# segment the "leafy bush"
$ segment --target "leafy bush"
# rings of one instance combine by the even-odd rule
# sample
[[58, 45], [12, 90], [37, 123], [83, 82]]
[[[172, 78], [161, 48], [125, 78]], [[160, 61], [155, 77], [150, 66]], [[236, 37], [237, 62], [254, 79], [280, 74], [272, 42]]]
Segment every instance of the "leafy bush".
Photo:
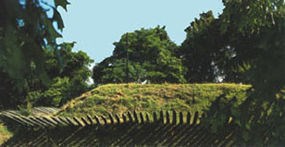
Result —
[[32, 105], [54, 106], [58, 107], [62, 105], [73, 98], [77, 97], [78, 96], [83, 92], [88, 90], [88, 86], [85, 81], [81, 81], [80, 79], [71, 79], [67, 77], [61, 78], [60, 79], [59, 77], [54, 79], [52, 83], [48, 89], [43, 91], [35, 91], [29, 92], [27, 98]]

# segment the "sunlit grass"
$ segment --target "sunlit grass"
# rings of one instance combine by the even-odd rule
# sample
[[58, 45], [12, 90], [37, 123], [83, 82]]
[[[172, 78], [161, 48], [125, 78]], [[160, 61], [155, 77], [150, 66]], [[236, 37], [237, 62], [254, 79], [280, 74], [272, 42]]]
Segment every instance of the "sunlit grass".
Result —
[[197, 111], [202, 111], [207, 109], [215, 98], [224, 93], [228, 99], [232, 98], [234, 96], [238, 98], [241, 102], [246, 96], [246, 90], [250, 87], [249, 85], [231, 84], [211, 84], [213, 83], [205, 84], [148, 84], [144, 85], [131, 83], [133, 84], [111, 84], [103, 85], [92, 90], [86, 98], [82, 99], [82, 98], [66, 104], [65, 109], [58, 115], [71, 116], [84, 116], [88, 114], [95, 115], [106, 115], [108, 112], [112, 114], [118, 114], [134, 110], [142, 112], [150, 112], [164, 110], [188, 111], [192, 112]]

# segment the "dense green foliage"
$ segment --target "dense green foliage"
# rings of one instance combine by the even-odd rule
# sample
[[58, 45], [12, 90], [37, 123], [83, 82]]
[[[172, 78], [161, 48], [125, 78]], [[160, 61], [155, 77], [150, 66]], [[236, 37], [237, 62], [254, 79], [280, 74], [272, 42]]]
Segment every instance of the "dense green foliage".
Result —
[[161, 83], [165, 82], [178, 83], [182, 83], [186, 81], [183, 76], [184, 72], [184, 69], [182, 65], [181, 60], [175, 57], [175, 52], [177, 47], [169, 38], [166, 32], [164, 27], [159, 27], [151, 29], [144, 29], [138, 30], [134, 32], [125, 34], [121, 37], [120, 41], [114, 43], [115, 47], [114, 51], [112, 56], [107, 58], [103, 61], [95, 66], [93, 70], [93, 78], [96, 84], [112, 83], [133, 82], [148, 80], [154, 83]]
[[63, 104], [72, 98], [80, 95], [85, 91], [89, 90], [89, 84], [88, 86], [87, 81], [91, 75], [91, 71], [88, 68], [93, 61], [89, 57], [87, 54], [81, 51], [77, 52], [73, 52], [72, 49], [75, 43], [62, 43], [56, 51], [44, 49], [45, 53], [44, 54], [45, 62], [44, 71], [49, 82], [43, 81], [32, 71], [29, 76], [25, 79], [27, 83], [24, 90], [20, 91], [15, 87], [16, 83], [10, 82], [14, 80], [6, 74], [3, 73], [4, 76], [0, 76], [5, 84], [1, 88], [2, 94], [8, 97], [1, 98], [1, 107], [15, 107], [19, 105], [26, 104], [36, 106], [36, 105], [55, 106], [59, 106]]
[[[63, 43], [57, 51], [58, 52], [52, 52], [46, 49], [46, 55], [48, 60], [45, 63], [45, 70], [47, 74], [52, 81], [46, 86], [43, 84], [37, 82], [36, 78], [31, 78], [36, 86], [28, 92], [28, 99], [35, 105], [58, 106], [63, 104], [72, 98], [76, 97], [80, 95], [89, 89], [89, 84], [88, 86], [87, 81], [91, 75], [91, 71], [88, 68], [93, 61], [89, 57], [86, 53], [82, 52], [83, 51], [73, 52], [72, 49], [75, 43]], [[60, 56], [60, 60], [58, 60], [57, 56]]]
[[201, 19], [195, 19], [187, 29], [186, 27], [187, 36], [186, 40], [183, 42], [181, 47], [179, 51], [179, 54], [183, 59], [184, 66], [188, 68], [186, 75], [188, 81], [193, 82], [213, 82], [215, 81], [217, 69], [215, 69], [215, 51], [212, 45], [220, 42], [218, 40], [214, 40], [213, 36], [217, 35], [214, 24], [215, 19], [211, 11], [207, 12], [209, 13], [204, 13], [200, 15]]
[[[235, 82], [252, 83], [255, 81], [264, 81], [263, 79], [255, 80], [257, 74], [253, 72], [257, 70], [255, 65], [260, 63], [263, 64], [259, 75], [266, 75], [264, 70], [271, 71], [275, 69], [279, 70], [283, 68], [273, 68], [269, 70], [265, 67], [265, 63], [269, 66], [279, 62], [282, 60], [282, 37], [284, 37], [282, 30], [282, 26], [284, 22], [284, 2], [279, 0], [268, 1], [264, 0], [258, 1], [228, 0], [223, 1], [225, 6], [223, 13], [216, 18], [213, 15], [211, 11], [201, 14], [199, 19], [195, 19], [188, 28], [185, 29], [187, 36], [185, 40], [182, 44], [179, 50], [179, 55], [183, 58], [183, 63], [187, 70], [186, 76], [188, 81], [193, 82], [215, 82], [223, 79], [224, 82]], [[277, 76], [270, 76], [280, 80]], [[273, 62], [268, 62], [267, 58]], [[273, 73], [279, 74], [278, 71]], [[260, 82], [258, 85], [262, 85]]]
[[[222, 61], [228, 63], [232, 69], [246, 71], [244, 74], [247, 78], [239, 81], [246, 81], [252, 84], [252, 88], [247, 99], [240, 105], [232, 101], [232, 103], [223, 102], [223, 97], [220, 97], [212, 106], [209, 112], [209, 122], [216, 131], [220, 132], [228, 117], [234, 118], [234, 123], [238, 128], [239, 132], [236, 136], [241, 144], [245, 143], [255, 145], [260, 145], [265, 142], [270, 145], [280, 145], [285, 143], [284, 128], [285, 119], [284, 115], [285, 101], [284, 97], [285, 79], [285, 43], [285, 5], [283, 0], [274, 0], [268, 1], [266, 0], [256, 1], [224, 0], [225, 9], [222, 14], [215, 20], [219, 22], [218, 27], [222, 37], [225, 36], [228, 38], [223, 45], [229, 46], [234, 53], [233, 59]], [[267, 133], [266, 138], [261, 137], [266, 131]]]
[[55, 6], [50, 5], [44, 1], [36, 0], [30, 1], [8, 0], [1, 0], [0, 3], [0, 76], [1, 83], [0, 88], [0, 101], [2, 106], [9, 107], [13, 107], [24, 101], [23, 97], [26, 95], [28, 87], [30, 86], [28, 79], [30, 79], [32, 75], [43, 81], [47, 82], [47, 77], [44, 71], [45, 56], [44, 49], [45, 47], [49, 46], [54, 49], [56, 48], [56, 38], [61, 37], [60, 33], [58, 31], [62, 30], [64, 26], [61, 18], [57, 9], [59, 7], [65, 8], [68, 3], [66, 0], [58, 0], [54, 1]]
[[71, 51], [75, 43], [70, 43], [56, 44], [56, 38], [61, 37], [60, 32], [64, 26], [60, 15], [57, 9], [59, 6], [65, 9], [68, 2], [65, 0], [60, 0], [54, 1], [55, 6], [49, 1], [41, 1], [37, 0], [33, 1], [4, 0], [0, 2], [0, 51], [1, 55], [0, 60], [0, 78], [1, 82], [0, 91], [0, 108], [16, 107], [16, 106], [28, 103], [28, 105], [49, 105], [58, 106], [64, 103], [70, 99], [79, 95], [84, 91], [88, 90], [88, 86], [86, 82], [92, 74], [88, 68], [93, 61], [89, 58], [87, 54], [81, 51], [77, 52]]
[[62, 112], [58, 115], [73, 116], [80, 116], [88, 114], [105, 115], [109, 112], [113, 114], [122, 113], [135, 110], [150, 113], [154, 111], [166, 110], [187, 111], [195, 112], [196, 111], [202, 111], [210, 106], [212, 101], [218, 96], [224, 93], [228, 99], [236, 95], [240, 104], [246, 97], [246, 91], [250, 86], [246, 85], [230, 84], [149, 84], [145, 85], [137, 84], [109, 84], [98, 87], [86, 94], [85, 98], [80, 97], [71, 101], [64, 106]]
[[[0, 51], [1, 55], [0, 62], [1, 71], [6, 73], [13, 78], [21, 80], [25, 78], [26, 74], [30, 73], [31, 65], [32, 63], [36, 66], [35, 70], [39, 73], [42, 69], [44, 61], [43, 62], [44, 52], [43, 47], [49, 45], [55, 45], [55, 39], [61, 36], [56, 29], [62, 30], [64, 26], [61, 18], [57, 10], [57, 6], [66, 7], [66, 0], [61, 0], [55, 1], [56, 6], [54, 7], [42, 1], [37, 0], [31, 1], [7, 0], [2, 0], [0, 3], [0, 47]], [[51, 9], [53, 15], [49, 16], [47, 9]], [[57, 26], [53, 26], [53, 23], [57, 23]]]
[[[237, 36], [231, 36], [234, 30], [227, 30], [230, 32], [223, 32], [226, 31], [222, 28], [224, 24], [222, 20], [214, 17], [211, 11], [200, 14], [200, 19], [195, 19], [188, 28], [185, 29], [187, 36], [185, 40], [182, 44], [179, 51], [179, 55], [183, 58], [184, 65], [187, 69], [186, 77], [189, 82], [215, 82], [219, 81], [230, 82], [248, 82], [248, 78], [245, 74], [250, 66], [244, 63], [242, 56], [239, 56], [239, 51], [246, 48], [244, 46], [248, 45], [248, 42], [243, 42], [247, 44], [241, 44], [236, 42]], [[241, 47], [239, 46], [244, 45]]]

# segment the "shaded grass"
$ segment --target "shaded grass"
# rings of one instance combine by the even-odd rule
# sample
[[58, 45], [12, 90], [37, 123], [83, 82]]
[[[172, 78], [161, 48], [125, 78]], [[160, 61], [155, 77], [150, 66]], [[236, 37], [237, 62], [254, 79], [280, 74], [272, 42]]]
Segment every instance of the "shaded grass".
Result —
[[12, 137], [12, 133], [8, 131], [6, 127], [0, 122], [0, 145], [4, 143], [6, 141], [11, 137]]
[[95, 115], [106, 115], [108, 112], [112, 114], [119, 114], [134, 110], [144, 112], [150, 112], [164, 110], [189, 111], [191, 112], [207, 110], [213, 100], [222, 94], [225, 94], [228, 99], [230, 99], [235, 96], [240, 102], [245, 99], [246, 95], [246, 90], [250, 87], [249, 85], [231, 84], [148, 84], [144, 85], [138, 84], [107, 84], [96, 88], [91, 91], [83, 98], [75, 99], [65, 105], [59, 115], [66, 116], [84, 116], [88, 114]]

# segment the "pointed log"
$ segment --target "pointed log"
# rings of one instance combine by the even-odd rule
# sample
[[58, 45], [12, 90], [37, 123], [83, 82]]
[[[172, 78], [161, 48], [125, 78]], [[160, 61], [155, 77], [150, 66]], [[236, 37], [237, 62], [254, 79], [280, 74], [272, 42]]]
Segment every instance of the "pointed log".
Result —
[[86, 125], [82, 122], [81, 121], [79, 118], [75, 117], [73, 117], [74, 121], [80, 125], [80, 126], [84, 127]]
[[97, 124], [100, 125], [102, 125], [98, 116], [96, 115], [95, 114], [94, 119], [95, 119]]
[[122, 114], [123, 122], [124, 123], [128, 122], [127, 121], [127, 118], [125, 114]]
[[138, 116], [136, 111], [134, 110], [133, 114], [134, 118], [134, 122], [140, 123], [139, 122]]
[[52, 124], [54, 124], [56, 127], [57, 123], [58, 122], [53, 121], [50, 117], [44, 116], [45, 120], [46, 120]]
[[75, 121], [68, 117], [66, 117], [66, 119], [69, 123], [70, 124], [72, 125], [70, 126], [76, 126], [80, 125], [75, 122]]
[[131, 112], [128, 111], [127, 115], [130, 122], [133, 122], [133, 118], [132, 117]]
[[108, 113], [108, 114], [110, 121], [111, 124], [114, 124], [114, 119], [111, 113]]
[[63, 126], [67, 126], [67, 124], [63, 121], [61, 120], [57, 117], [52, 117], [50, 118], [59, 124], [59, 125]]
[[34, 117], [30, 117], [28, 118], [36, 122], [40, 128], [45, 128], [47, 126], [45, 124], [40, 121], [39, 121]]
[[67, 120], [65, 117], [60, 116], [59, 118], [58, 116], [59, 120], [61, 120], [63, 123], [64, 121], [67, 126], [73, 125], [68, 121]]
[[83, 117], [81, 117], [81, 120], [84, 124], [88, 126], [92, 124], [88, 121], [88, 119], [84, 117]]
[[163, 110], [161, 110], [160, 113], [160, 118], [159, 119], [162, 124], [164, 123], [164, 117]]
[[186, 121], [187, 124], [191, 124], [191, 113], [189, 112], [187, 112]]
[[197, 124], [199, 116], [199, 113], [196, 111], [194, 115], [194, 118], [192, 124]]
[[169, 111], [166, 111], [166, 124], [170, 124], [170, 116]]
[[107, 120], [102, 114], [101, 118], [103, 121], [105, 126], [107, 124]]
[[91, 125], [94, 125], [95, 123], [90, 115], [88, 113], [87, 118], [88, 122], [89, 121]]
[[120, 122], [120, 118], [118, 114], [115, 114], [115, 118], [118, 124], [122, 123]]
[[14, 119], [12, 116], [8, 115], [4, 112], [0, 115], [2, 115], [2, 117], [6, 118], [5, 117], [9, 119], [10, 120], [15, 121], [19, 124], [25, 127], [29, 127], [30, 125], [24, 122], [17, 119]]
[[172, 116], [173, 120], [172, 118], [172, 124], [175, 124], [176, 126], [177, 122], [177, 114], [175, 110], [172, 110]]
[[179, 115], [179, 122], [180, 124], [184, 124], [184, 119], [183, 121], [184, 116], [183, 118], [183, 112], [180, 112]]
[[147, 112], [145, 113], [146, 117], [146, 122], [149, 123], [150, 123], [150, 118], [148, 113]]
[[51, 126], [49, 122], [48, 122], [44, 119], [42, 118], [44, 117], [36, 117], [34, 118], [40, 122], [42, 122], [42, 125], [43, 123], [46, 128], [53, 126], [53, 123]]
[[143, 125], [145, 121], [144, 118], [143, 113], [141, 112], [139, 113], [141, 122]]
[[9, 115], [11, 116], [8, 115], [10, 118], [11, 119], [14, 121], [18, 122], [22, 122], [25, 123], [25, 126], [32, 127], [34, 127], [36, 125], [32, 123], [24, 117], [20, 116], [12, 115], [13, 116]]
[[155, 112], [153, 112], [153, 121], [156, 122], [158, 121], [157, 113]]

